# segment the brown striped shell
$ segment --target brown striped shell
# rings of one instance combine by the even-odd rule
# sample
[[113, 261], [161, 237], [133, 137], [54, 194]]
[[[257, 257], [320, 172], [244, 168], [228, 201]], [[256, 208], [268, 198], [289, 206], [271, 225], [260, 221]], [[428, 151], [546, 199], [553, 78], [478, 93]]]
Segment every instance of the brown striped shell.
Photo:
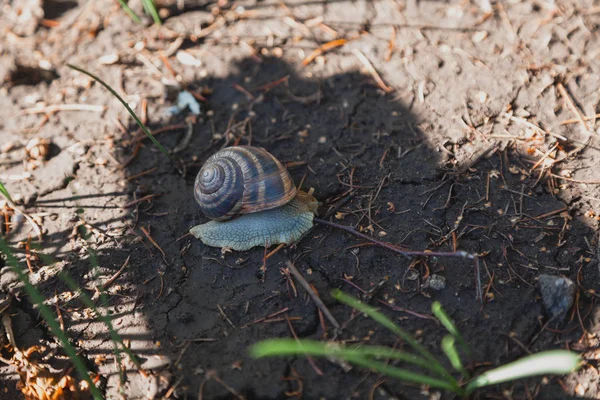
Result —
[[194, 188], [194, 196], [204, 214], [211, 219], [222, 221], [232, 218], [237, 215], [261, 211], [278, 207], [287, 203], [296, 196], [297, 190], [287, 169], [272, 155], [262, 148], [247, 146], [235, 146], [221, 150], [210, 157], [206, 162], [196, 177]]

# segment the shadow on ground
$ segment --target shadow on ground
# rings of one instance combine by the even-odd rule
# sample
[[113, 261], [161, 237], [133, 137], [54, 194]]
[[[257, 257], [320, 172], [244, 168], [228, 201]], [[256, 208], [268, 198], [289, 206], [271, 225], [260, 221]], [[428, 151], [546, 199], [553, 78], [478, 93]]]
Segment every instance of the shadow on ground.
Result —
[[[43, 248], [59, 261], [36, 272], [33, 280], [49, 299], [59, 296], [58, 307], [71, 337], [90, 361], [90, 368], [107, 378], [106, 391], [116, 397], [121, 390], [128, 399], [167, 395], [182, 398], [231, 398], [234, 391], [248, 398], [276, 399], [301, 390], [303, 398], [414, 398], [436, 394], [402, 384], [362, 370], [349, 370], [324, 360], [315, 360], [322, 376], [303, 358], [252, 360], [247, 355], [248, 346], [266, 338], [291, 336], [286, 315], [300, 338], [333, 339], [333, 332], [303, 291], [296, 291], [281, 268], [291, 259], [345, 328], [335, 339], [401, 347], [397, 339], [372, 322], [333, 301], [329, 292], [336, 287], [376, 304], [439, 355], [439, 342], [445, 331], [429, 317], [431, 301], [439, 300], [454, 318], [473, 350], [473, 370], [511, 361], [532, 352], [578, 343], [582, 326], [592, 327], [598, 324], [593, 295], [587, 290], [598, 281], [593, 227], [567, 209], [548, 181], [536, 182], [526, 157], [493, 141], [484, 157], [456, 157], [465, 143], [446, 143], [441, 137], [439, 120], [421, 111], [418, 95], [388, 94], [373, 84], [372, 76], [353, 71], [314, 77], [280, 59], [252, 56], [227, 66], [229, 74], [190, 83], [189, 88], [208, 98], [189, 145], [176, 155], [185, 168], [183, 177], [146, 139], [134, 160], [122, 169], [115, 167], [133, 154], [136, 127], [130, 125], [122, 133], [90, 132], [91, 140], [81, 147], [63, 148], [49, 163], [71, 153], [77, 168], [51, 169], [48, 179], [60, 174], [54, 189], [27, 200], [33, 212], [49, 212], [61, 229], [46, 236]], [[415, 250], [432, 249], [450, 251], [456, 248], [483, 255], [481, 277], [486, 301], [483, 306], [475, 297], [476, 276], [469, 261], [443, 258], [409, 260], [367, 244], [339, 230], [318, 226], [297, 245], [280, 251], [267, 261], [266, 274], [261, 271], [265, 249], [223, 255], [219, 249], [208, 248], [185, 234], [191, 226], [205, 221], [192, 198], [193, 181], [204, 160], [226, 144], [239, 143], [264, 147], [289, 166], [295, 182], [314, 188], [325, 212], [348, 199], [332, 220]], [[115, 368], [110, 337], [105, 327], [76, 299], [67, 298], [69, 289], [55, 276], [60, 269], [69, 273], [92, 296], [94, 283], [113, 280], [107, 288], [108, 299], [97, 304], [112, 316], [115, 328], [152, 374], [144, 377], [129, 359], [120, 368], [128, 372], [128, 381], [122, 384]], [[581, 286], [573, 313], [550, 330], [535, 282], [540, 273], [565, 274]], [[53, 340], [26, 299], [13, 303], [18, 341], [23, 347]], [[491, 398], [509, 390], [513, 398], [563, 398], [560, 380], [541, 386], [534, 380], [493, 388], [478, 397]], [[169, 120], [163, 114], [169, 102], [154, 101], [148, 108], [153, 130], [183, 123], [183, 116]], [[169, 150], [181, 145], [186, 129], [177, 128], [156, 136]], [[438, 292], [427, 286], [432, 275], [445, 278], [446, 288]], [[428, 64], [454, 75], [449, 63], [427, 60]], [[92, 88], [90, 98], [108, 103], [115, 101]], [[0, 390], [15, 390], [9, 375], [3, 375]], [[88, 193], [81, 181], [103, 187], [102, 193]], [[471, 109], [474, 119], [482, 121], [486, 110]], [[106, 74], [114, 80], [123, 70], [106, 68]], [[85, 117], [78, 117], [69, 129], [77, 129]], [[125, 209], [121, 206], [154, 195]], [[448, 100], [453, 94], [431, 94]], [[28, 89], [15, 88], [15, 97]]]

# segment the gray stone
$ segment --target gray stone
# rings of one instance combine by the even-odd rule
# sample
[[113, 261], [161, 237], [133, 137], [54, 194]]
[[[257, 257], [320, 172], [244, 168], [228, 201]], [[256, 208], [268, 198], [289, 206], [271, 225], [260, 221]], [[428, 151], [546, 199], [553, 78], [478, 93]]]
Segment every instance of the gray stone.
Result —
[[575, 292], [575, 284], [569, 279], [563, 276], [549, 275], [544, 274], [539, 277], [538, 283], [544, 306], [549, 315], [553, 318], [560, 316], [564, 316], [573, 304]]
[[429, 279], [428, 284], [431, 289], [438, 291], [442, 290], [446, 288], [446, 278], [442, 276], [434, 274], [432, 274]]
[[17, 285], [20, 281], [18, 275], [13, 271], [11, 267], [5, 267], [0, 270], [0, 291], [7, 292], [12, 288]]

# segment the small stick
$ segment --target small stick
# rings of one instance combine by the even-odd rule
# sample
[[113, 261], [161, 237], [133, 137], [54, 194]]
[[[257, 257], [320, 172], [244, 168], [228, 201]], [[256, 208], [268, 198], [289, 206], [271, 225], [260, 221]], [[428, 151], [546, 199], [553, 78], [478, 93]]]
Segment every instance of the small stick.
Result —
[[289, 260], [286, 264], [293, 276], [297, 279], [300, 284], [307, 292], [313, 301], [317, 306], [323, 313], [336, 329], [340, 329], [340, 325], [322, 301], [316, 294], [298, 270]]
[[590, 128], [586, 122], [584, 117], [576, 106], [571, 97], [566, 90], [562, 83], [558, 82], [556, 86], [560, 93], [567, 103], [568, 106], [571, 110], [576, 116], [581, 124], [587, 132], [590, 132]]
[[55, 20], [47, 19], [43, 19], [40, 21], [40, 25], [41, 25], [48, 28], [55, 28], [59, 26], [60, 26], [60, 22]]
[[263, 91], [266, 92], [273, 88], [274, 87], [279, 85], [280, 84], [288, 81], [290, 76], [288, 75], [287, 75], [283, 77], [270, 83], [260, 86], [257, 88], [259, 91]]
[[147, 125], [148, 121], [147, 115], [148, 107], [148, 102], [146, 98], [142, 98], [141, 101], [140, 108], [141, 106], [141, 113], [140, 118], [143, 124], [143, 125]]
[[194, 131], [194, 127], [195, 121], [193, 120], [188, 120], [187, 123], [187, 129], [183, 138], [179, 144], [174, 148], [171, 151], [172, 155], [180, 152], [186, 149], [189, 145], [192, 139]]
[[162, 249], [151, 236], [148, 230], [142, 226], [140, 228], [144, 234], [153, 245], [159, 250], [163, 257], [163, 260], [168, 264], [166, 260], [166, 255], [164, 251]]
[[248, 100], [252, 101], [256, 99], [257, 98], [253, 95], [246, 89], [240, 85], [236, 83], [235, 82], [232, 86], [234, 89], [240, 92], [245, 95], [248, 99]]
[[[3, 195], [2, 195], [10, 208], [24, 216], [30, 224], [37, 235], [39, 240], [41, 241], [42, 239], [42, 233], [40, 228], [30, 215], [22, 211], [13, 201], [9, 196]], [[2, 194], [1, 191], [0, 194]]]
[[227, 316], [220, 305], [218, 304], [217, 303], [217, 307], [221, 316], [230, 324], [232, 328], [236, 328], [236, 326]]
[[216, 21], [207, 27], [202, 29], [197, 33], [193, 34], [194, 42], [213, 33], [214, 32], [219, 28], [224, 25], [226, 21], [224, 17], [220, 17], [216, 19]]
[[133, 206], [144, 201], [151, 199], [158, 196], [160, 196], [163, 194], [150, 194], [143, 197], [133, 201], [129, 202], [122, 206], [123, 209], [128, 208]]
[[288, 286], [288, 293], [291, 301], [292, 295], [289, 290], [290, 285], [293, 291], [293, 298], [297, 297], [298, 293], [296, 287], [288, 269], [284, 268], [281, 268], [282, 273], [285, 275], [286, 279], [286, 283]]
[[158, 53], [158, 55], [161, 60], [163, 64], [167, 69], [169, 71], [173, 78], [177, 78], [177, 73], [169, 61], [168, 57], [164, 55], [160, 50]]
[[381, 89], [388, 93], [392, 92], [394, 89], [385, 84], [385, 83], [380, 76], [366, 56], [358, 50], [354, 49], [353, 54], [360, 60], [376, 82]]
[[409, 309], [390, 304], [384, 300], [380, 299], [377, 299], [378, 302], [390, 308], [395, 311], [404, 312], [408, 314], [412, 315], [418, 318], [432, 320], [437, 323], [437, 319], [431, 316], [426, 315], [418, 313]]
[[558, 144], [556, 144], [550, 148], [546, 153], [544, 153], [542, 157], [531, 167], [530, 172], [534, 171], [544, 160], [548, 158], [551, 153], [558, 147]]
[[576, 183], [587, 184], [600, 184], [600, 180], [588, 181], [581, 180], [577, 180], [572, 178], [563, 177], [552, 173], [549, 173], [549, 175], [555, 178], [559, 179]]
[[187, 340], [180, 351], [179, 355], [173, 364], [174, 367], [178, 366], [182, 359], [185, 352], [189, 346], [192, 342]]
[[30, 246], [31, 242], [31, 238], [29, 235], [25, 245], [26, 253], [26, 263], [29, 270], [32, 275], [34, 272], [31, 263], [31, 251]]
[[244, 400], [245, 398], [243, 395], [238, 392], [232, 387], [225, 383], [222, 379], [217, 376], [216, 371], [212, 370], [214, 371], [210, 371], [205, 375], [210, 378], [214, 380], [219, 383], [234, 396], [240, 400]]
[[10, 314], [5, 308], [0, 315], [1, 322], [4, 328], [4, 333], [5, 333], [10, 345], [12, 346], [13, 350], [18, 350], [18, 348], [15, 339], [14, 332], [12, 328], [12, 323]]
[[9, 233], [12, 227], [9, 214], [8, 208], [6, 205], [3, 207], [6, 211], [3, 212], [4, 217], [5, 231], [7, 233]]
[[[316, 363], [313, 358], [309, 355], [306, 355], [307, 359], [309, 363], [313, 369], [317, 374], [317, 375], [322, 376], [323, 374], [322, 370], [316, 365]], [[290, 319], [287, 314], [285, 314], [285, 318], [287, 322], [289, 328], [293, 336], [297, 342], [301, 344], [301, 343], [294, 329]]]
[[[55, 308], [57, 316], [57, 319], [59, 323], [60, 330], [64, 332], [65, 332], [64, 320], [58, 303], [59, 302], [55, 303]], [[57, 294], [55, 291], [55, 296], [57, 296]]]
[[157, 167], [152, 167], [154, 168], [149, 169], [133, 175], [125, 178], [127, 181], [133, 180], [142, 176], [153, 172], [157, 170]]
[[388, 45], [388, 49], [386, 53], [386, 55], [384, 59], [386, 62], [390, 62], [393, 52], [395, 48], [395, 40], [397, 33], [396, 27], [392, 25], [392, 30], [390, 39]]
[[164, 396], [164, 398], [169, 398], [171, 395], [175, 390], [181, 383], [183, 381], [184, 377], [180, 377], [167, 391]]
[[280, 244], [273, 250], [264, 256], [264, 259], [265, 261], [274, 255], [280, 250], [284, 247], [285, 247], [285, 244], [281, 243], [283, 244]]
[[[328, 329], [325, 321], [323, 312], [319, 309], [318, 312], [319, 321], [325, 336]], [[319, 297], [319, 295], [318, 291], [314, 285], [312, 284], [310, 284], [311, 289], [313, 290], [317, 297]]]
[[187, 341], [192, 342], [215, 342], [219, 340], [215, 338], [197, 338], [195, 339], [190, 339]]
[[270, 314], [264, 317], [259, 318], [249, 323], [242, 326], [241, 328], [245, 328], [252, 325], [262, 322], [263, 322], [276, 316], [286, 312], [289, 311], [289, 307], [285, 307], [285, 308]]
[[344, 197], [331, 209], [325, 214], [324, 218], [327, 219], [335, 214], [343, 207], [354, 198], [356, 194], [354, 189], [350, 189], [347, 193], [349, 193]]
[[[578, 123], [581, 121], [577, 118], [573, 118], [575, 119], [569, 119], [562, 122], [561, 121], [561, 125], [573, 124], [574, 123]], [[598, 118], [600, 118], [600, 114], [596, 114], [592, 116], [585, 116], [582, 118], [586, 121], [594, 120]]]
[[103, 284], [101, 285], [101, 289], [104, 290], [108, 288], [120, 275], [127, 266], [129, 263], [131, 255], [129, 255], [122, 266], [120, 268], [116, 273]]
[[125, 168], [128, 165], [136, 158], [138, 154], [142, 144], [141, 141], [135, 141], [135, 145], [131, 156], [130, 156], [122, 163], [118, 165], [118, 168], [121, 169]]
[[80, 111], [103, 112], [106, 108], [106, 106], [97, 105], [79, 104], [60, 104], [58, 105], [54, 105], [43, 107], [37, 107], [25, 109], [21, 111], [20, 115], [34, 114], [49, 113], [53, 113], [61, 111]]
[[315, 58], [324, 53], [332, 49], [345, 45], [349, 41], [346, 39], [337, 39], [324, 44], [315, 50], [308, 56], [302, 61], [302, 66], [306, 66], [312, 62]]
[[477, 255], [461, 250], [454, 252], [415, 251], [405, 251], [394, 245], [379, 240], [357, 231], [350, 227], [324, 220], [318, 218], [314, 218], [314, 221], [318, 223], [343, 230], [355, 236], [362, 238], [387, 249], [407, 257], [415, 256], [434, 257], [452, 257], [465, 258], [473, 260], [476, 278], [476, 295], [477, 299], [481, 299], [482, 290], [479, 269], [479, 259]]
[[549, 131], [545, 130], [538, 126], [524, 119], [519, 117], [515, 117], [507, 113], [503, 114], [508, 117], [511, 121], [522, 124], [540, 133], [544, 134], [544, 133], [564, 141], [565, 141], [569, 140], [567, 138], [561, 135], [553, 133]]
[[191, 233], [187, 232], [187, 233], [183, 235], [176, 239], [176, 242], [178, 242], [183, 239], [189, 236], [192, 236]]
[[533, 217], [529, 217], [525, 219], [523, 219], [523, 221], [530, 220], [535, 220], [544, 218], [558, 214], [559, 214], [565, 211], [568, 211], [568, 207], [564, 207], [559, 209]]

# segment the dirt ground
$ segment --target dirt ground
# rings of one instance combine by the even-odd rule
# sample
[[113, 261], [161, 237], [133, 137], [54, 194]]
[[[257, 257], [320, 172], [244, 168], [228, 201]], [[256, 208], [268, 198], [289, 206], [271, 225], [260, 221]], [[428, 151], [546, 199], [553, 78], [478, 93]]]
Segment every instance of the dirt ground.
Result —
[[[475, 372], [545, 349], [568, 348], [583, 353], [588, 363], [578, 372], [566, 377], [533, 378], [478, 391], [478, 399], [535, 399], [600, 398], [598, 364], [598, 227], [600, 212], [600, 127], [595, 115], [600, 112], [600, 5], [591, 1], [510, 1], [496, 2], [384, 0], [161, 2], [164, 26], [133, 22], [114, 1], [44, 1], [38, 19], [17, 22], [5, 0], [0, 15], [0, 179], [20, 206], [40, 222], [44, 235], [37, 252], [53, 257], [53, 265], [23, 246], [28, 236], [38, 239], [24, 220], [7, 237], [20, 260], [32, 255], [31, 280], [60, 314], [67, 334], [100, 379], [107, 399], [177, 398], [318, 399], [449, 399], [453, 396], [319, 359], [315, 370], [305, 358], [251, 359], [247, 347], [263, 339], [292, 336], [285, 315], [300, 338], [331, 339], [335, 332], [301, 288], [294, 292], [284, 266], [291, 259], [343, 326], [336, 340], [401, 347], [402, 343], [379, 325], [331, 299], [334, 287], [356, 296], [364, 296], [443, 358], [438, 344], [446, 331], [431, 318], [430, 303], [439, 300], [456, 322], [474, 352], [468, 367]], [[483, 301], [476, 299], [476, 274], [470, 261], [458, 258], [407, 259], [328, 226], [318, 225], [299, 243], [275, 253], [262, 268], [265, 249], [223, 254], [186, 235], [191, 226], [205, 221], [193, 198], [193, 180], [207, 156], [232, 143], [261, 145], [287, 164], [296, 182], [313, 189], [323, 205], [321, 215], [338, 206], [331, 220], [412, 250], [465, 251], [480, 254]], [[64, 270], [93, 296], [95, 286], [106, 283], [109, 296], [96, 304], [112, 316], [115, 328], [142, 362], [145, 375], [128, 358], [118, 367], [108, 331], [56, 275]], [[57, 343], [26, 296], [19, 296], [10, 306], [17, 344], [24, 348], [40, 343], [56, 349]], [[563, 321], [549, 321], [536, 281], [541, 274], [565, 275], [578, 285], [574, 305]], [[177, 160], [180, 171], [145, 138], [119, 102], [96, 82], [66, 66], [68, 62], [97, 74], [123, 95]], [[169, 115], [178, 85], [205, 98], [190, 141], [186, 143], [186, 114]], [[0, 363], [0, 399], [17, 399], [15, 368]], [[48, 159], [42, 161], [24, 147], [34, 138], [50, 140]], [[446, 288], [433, 291], [427, 280], [433, 274], [446, 278]]]

